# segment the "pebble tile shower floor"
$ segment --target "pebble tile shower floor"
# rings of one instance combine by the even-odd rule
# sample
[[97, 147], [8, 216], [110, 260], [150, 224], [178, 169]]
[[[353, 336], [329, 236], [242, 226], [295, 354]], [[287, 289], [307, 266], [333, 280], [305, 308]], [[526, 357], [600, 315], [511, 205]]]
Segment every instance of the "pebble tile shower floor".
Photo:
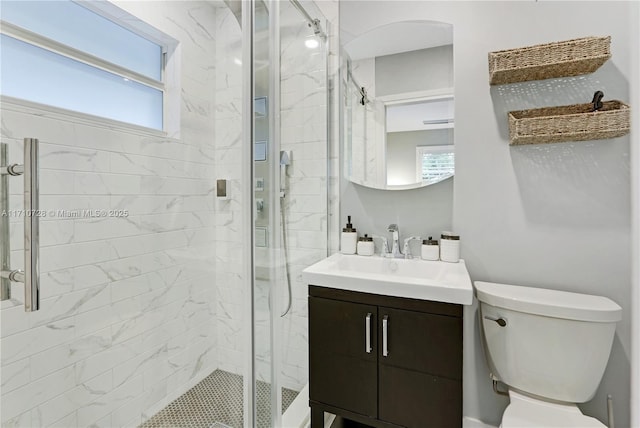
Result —
[[[203, 380], [144, 423], [138, 428], [244, 428], [243, 409], [243, 381], [242, 376], [220, 370], [216, 370]], [[258, 428], [268, 428], [270, 424], [270, 384], [258, 380], [257, 389]], [[288, 389], [282, 388], [282, 413], [287, 409], [299, 392]]]

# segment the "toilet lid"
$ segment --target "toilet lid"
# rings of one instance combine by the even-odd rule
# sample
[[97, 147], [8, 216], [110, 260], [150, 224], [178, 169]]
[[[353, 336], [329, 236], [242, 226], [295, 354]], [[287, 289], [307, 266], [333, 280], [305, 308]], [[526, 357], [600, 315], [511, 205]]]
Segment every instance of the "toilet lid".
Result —
[[501, 425], [501, 428], [538, 428], [542, 427], [549, 428], [608, 428], [597, 419], [585, 415], [581, 413], [577, 406], [544, 402], [530, 397], [526, 397], [518, 394], [516, 398], [511, 390], [510, 393], [511, 402], [504, 412]]
[[589, 295], [548, 289], [475, 281], [474, 283], [478, 300], [487, 304], [501, 308], [532, 314], [571, 320], [594, 322], [619, 322], [622, 318], [622, 309], [618, 304], [607, 298], [602, 296]]

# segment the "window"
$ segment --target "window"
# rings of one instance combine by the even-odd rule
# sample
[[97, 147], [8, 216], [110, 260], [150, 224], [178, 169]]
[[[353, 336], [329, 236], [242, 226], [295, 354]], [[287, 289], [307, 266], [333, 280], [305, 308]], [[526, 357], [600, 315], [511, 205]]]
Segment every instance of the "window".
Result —
[[417, 182], [421, 182], [424, 184], [432, 184], [441, 181], [454, 175], [455, 169], [455, 157], [453, 145], [440, 145], [438, 146], [420, 146], [416, 147], [416, 158], [417, 162], [416, 166]]
[[163, 129], [163, 110], [164, 88], [163, 79], [164, 47], [73, 1], [12, 1], [2, 0], [1, 66], [0, 93], [3, 95], [112, 119], [159, 130]]

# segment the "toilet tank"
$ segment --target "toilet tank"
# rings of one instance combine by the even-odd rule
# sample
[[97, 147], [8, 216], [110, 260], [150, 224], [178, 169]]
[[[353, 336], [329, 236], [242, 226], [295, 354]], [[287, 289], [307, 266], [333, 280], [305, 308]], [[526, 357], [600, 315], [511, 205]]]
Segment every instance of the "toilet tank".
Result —
[[621, 320], [622, 308], [613, 301], [604, 297], [544, 289], [475, 281], [475, 285], [480, 307], [480, 317], [486, 354], [493, 377], [516, 389], [545, 398], [566, 402], [579, 403], [589, 401], [596, 392], [609, 358], [617, 322]]

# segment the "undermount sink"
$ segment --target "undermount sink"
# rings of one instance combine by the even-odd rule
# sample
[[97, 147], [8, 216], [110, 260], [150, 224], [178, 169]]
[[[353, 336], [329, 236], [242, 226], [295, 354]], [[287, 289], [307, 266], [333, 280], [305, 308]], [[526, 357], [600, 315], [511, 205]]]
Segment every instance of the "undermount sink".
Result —
[[468, 305], [472, 303], [473, 291], [472, 284], [464, 262], [450, 263], [439, 261], [429, 261], [418, 259], [399, 259], [370, 256], [346, 255], [337, 253], [303, 270], [303, 280], [308, 284], [318, 286], [390, 296], [410, 298]]

